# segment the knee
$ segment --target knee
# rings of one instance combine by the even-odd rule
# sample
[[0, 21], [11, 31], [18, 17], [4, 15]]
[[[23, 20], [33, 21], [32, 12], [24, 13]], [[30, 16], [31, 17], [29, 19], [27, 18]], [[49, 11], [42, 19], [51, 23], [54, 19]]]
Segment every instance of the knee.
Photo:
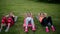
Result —
[[5, 20], [2, 20], [2, 24], [6, 23], [5, 22]]
[[51, 16], [49, 16], [48, 19], [51, 19]]

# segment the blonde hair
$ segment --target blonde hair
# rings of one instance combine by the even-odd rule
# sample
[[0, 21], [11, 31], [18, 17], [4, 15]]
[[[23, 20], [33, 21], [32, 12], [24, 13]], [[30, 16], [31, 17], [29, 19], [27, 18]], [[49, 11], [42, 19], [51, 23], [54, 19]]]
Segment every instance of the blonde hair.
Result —
[[47, 16], [47, 13], [44, 13], [45, 16]]
[[45, 18], [47, 15], [47, 13], [43, 12], [41, 12], [40, 15], [40, 17], [42, 13], [43, 14]]

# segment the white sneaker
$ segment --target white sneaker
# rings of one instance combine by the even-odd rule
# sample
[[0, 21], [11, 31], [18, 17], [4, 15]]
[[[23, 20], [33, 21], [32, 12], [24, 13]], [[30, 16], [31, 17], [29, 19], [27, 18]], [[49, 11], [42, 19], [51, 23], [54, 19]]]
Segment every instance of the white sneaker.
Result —
[[8, 32], [8, 29], [6, 29], [5, 32]]
[[1, 28], [0, 31], [1, 33]]

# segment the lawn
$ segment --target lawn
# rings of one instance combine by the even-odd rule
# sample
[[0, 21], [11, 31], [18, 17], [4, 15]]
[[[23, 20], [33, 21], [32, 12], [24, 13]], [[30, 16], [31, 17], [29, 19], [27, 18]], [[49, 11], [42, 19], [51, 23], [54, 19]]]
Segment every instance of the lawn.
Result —
[[[59, 20], [60, 16], [60, 4], [55, 4], [49, 3], [37, 2], [30, 0], [0, 0], [0, 22], [1, 24], [1, 19], [2, 15], [6, 15], [7, 14], [12, 10], [14, 13], [14, 14], [18, 16], [18, 19], [14, 26], [12, 26], [9, 31], [10, 32], [5, 33], [7, 32], [4, 32], [4, 29], [1, 33], [0, 31], [0, 34], [60, 34], [60, 21], [59, 23], [60, 19]], [[35, 16], [38, 16], [36, 15], [40, 12], [44, 12], [48, 13], [48, 15], [52, 16], [53, 24], [55, 25], [56, 29], [55, 33], [54, 31], [53, 33], [51, 29], [49, 33], [47, 33], [45, 32], [45, 28], [41, 26], [39, 22], [38, 21]], [[34, 21], [36, 25], [37, 28], [35, 32], [32, 32], [30, 29], [28, 33], [25, 33], [22, 26], [23, 24], [23, 16], [25, 12], [29, 12], [28, 11], [32, 12], [34, 16]]]

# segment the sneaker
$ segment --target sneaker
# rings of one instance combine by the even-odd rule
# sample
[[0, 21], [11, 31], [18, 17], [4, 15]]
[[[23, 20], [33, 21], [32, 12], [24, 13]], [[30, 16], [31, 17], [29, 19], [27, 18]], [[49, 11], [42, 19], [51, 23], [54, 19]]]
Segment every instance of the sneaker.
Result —
[[6, 29], [5, 32], [8, 32], [8, 29]]
[[0, 31], [1, 33], [1, 28]]
[[32, 29], [34, 32], [36, 30], [34, 26]]
[[49, 32], [49, 30], [47, 26], [46, 28], [46, 32]]
[[54, 26], [51, 26], [53, 33], [55, 30]]
[[25, 28], [25, 32], [28, 32], [28, 30], [29, 29]]

